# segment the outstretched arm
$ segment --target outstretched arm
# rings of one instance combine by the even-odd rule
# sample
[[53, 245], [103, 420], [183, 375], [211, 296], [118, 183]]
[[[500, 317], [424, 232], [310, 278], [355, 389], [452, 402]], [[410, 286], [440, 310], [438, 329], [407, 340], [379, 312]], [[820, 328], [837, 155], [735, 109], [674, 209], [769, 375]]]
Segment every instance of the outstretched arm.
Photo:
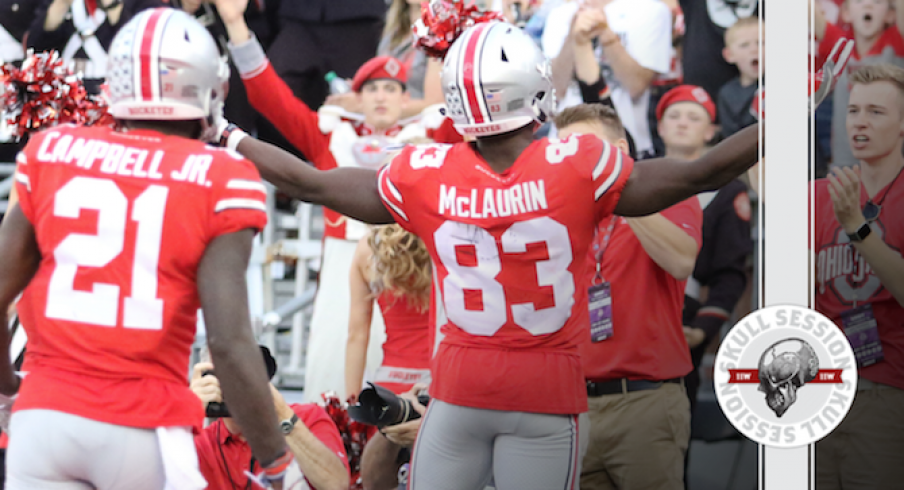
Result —
[[0, 322], [0, 374], [0, 394], [12, 396], [18, 389], [18, 380], [15, 375], [9, 355], [9, 331], [7, 327], [7, 313], [9, 306], [27, 285], [35, 273], [41, 258], [32, 226], [18, 205], [13, 205], [12, 209], [5, 215], [0, 228], [0, 250], [4, 251], [0, 259]]
[[665, 158], [637, 161], [614, 211], [619, 216], [642, 216], [655, 213], [701, 192], [718, 189], [744, 172], [758, 161], [758, 144], [759, 124], [754, 124], [735, 134], [723, 141], [697, 160], [687, 161]]
[[198, 290], [208, 334], [208, 343], [222, 392], [233, 416], [243, 429], [243, 435], [247, 440], [256, 458], [264, 465], [268, 465], [278, 458], [286, 447], [285, 439], [278, 429], [278, 422], [264, 364], [251, 327], [245, 276], [251, 251], [254, 233], [250, 229], [218, 236], [208, 245], [198, 268]]
[[342, 167], [326, 171], [316, 170], [291, 154], [273, 145], [245, 136], [237, 146], [237, 151], [254, 163], [263, 177], [291, 196], [304, 201], [322, 205], [357, 220], [373, 224], [386, 224], [395, 222], [391, 215], [384, 206], [379, 195], [377, 176], [374, 170], [359, 168]]

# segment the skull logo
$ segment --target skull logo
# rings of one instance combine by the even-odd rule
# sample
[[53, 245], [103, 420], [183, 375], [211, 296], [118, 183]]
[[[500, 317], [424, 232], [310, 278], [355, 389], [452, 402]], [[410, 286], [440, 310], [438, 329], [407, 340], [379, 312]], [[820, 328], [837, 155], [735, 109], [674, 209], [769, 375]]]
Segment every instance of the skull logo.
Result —
[[806, 341], [796, 338], [792, 338], [776, 342], [765, 351], [761, 357], [758, 365], [760, 385], [758, 389], [765, 393], [768, 406], [781, 418], [784, 414], [797, 399], [797, 391], [806, 383], [815, 379], [819, 369], [819, 361], [815, 351]]

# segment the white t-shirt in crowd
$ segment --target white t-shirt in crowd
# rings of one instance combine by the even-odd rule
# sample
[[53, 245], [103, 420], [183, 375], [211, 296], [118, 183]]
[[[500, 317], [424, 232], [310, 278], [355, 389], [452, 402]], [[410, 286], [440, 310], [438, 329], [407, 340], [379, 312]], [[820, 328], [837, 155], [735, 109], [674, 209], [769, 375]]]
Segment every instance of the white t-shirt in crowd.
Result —
[[[661, 74], [668, 73], [670, 69], [672, 17], [668, 6], [659, 0], [613, 0], [603, 8], [611, 29], [617, 34], [628, 53], [642, 66]], [[649, 127], [648, 114], [650, 93], [648, 89], [638, 99], [632, 100], [628, 91], [615, 77], [612, 68], [607, 62], [600, 48], [597, 52], [604, 75], [611, 92], [611, 100], [625, 127], [633, 137], [638, 154], [653, 150], [653, 145]], [[558, 55], [568, 35], [572, 19], [579, 7], [579, 1], [572, 1], [562, 5], [550, 12], [541, 40], [544, 53], [550, 60]], [[582, 103], [577, 83], [572, 83], [566, 94], [557, 94], [560, 100], [558, 110]]]

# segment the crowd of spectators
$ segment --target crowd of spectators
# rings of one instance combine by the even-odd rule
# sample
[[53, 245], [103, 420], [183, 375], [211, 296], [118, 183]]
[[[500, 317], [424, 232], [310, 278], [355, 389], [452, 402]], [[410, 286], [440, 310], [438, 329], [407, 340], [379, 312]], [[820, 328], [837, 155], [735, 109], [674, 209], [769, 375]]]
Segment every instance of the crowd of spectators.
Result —
[[[192, 13], [212, 31], [232, 69], [225, 114], [229, 121], [322, 167], [382, 164], [392, 153], [392, 144], [422, 141], [455, 141], [459, 136], [432, 122], [443, 101], [440, 78], [441, 63], [413, 47], [410, 24], [420, 16], [422, 2], [411, 0], [0, 0], [0, 59], [11, 63], [22, 59], [26, 49], [56, 49], [83, 75], [90, 91], [99, 91], [106, 70], [105, 51], [118, 27], [142, 9], [168, 5]], [[750, 250], [750, 206], [744, 181], [734, 181], [723, 191], [695, 198], [655, 216], [600, 224], [599, 235], [608, 251], [595, 257], [613, 288], [613, 329], [627, 334], [616, 341], [589, 346], [584, 353], [588, 387], [599, 426], [638, 427], [618, 434], [594, 433], [585, 464], [585, 488], [647, 488], [649, 476], [660, 479], [664, 489], [682, 486], [700, 363], [704, 351], [718, 341], [721, 325], [730, 319], [747, 282], [746, 257]], [[757, 121], [749, 109], [763, 81], [759, 0], [482, 0], [480, 6], [501, 11], [508, 21], [524, 27], [551, 60], [559, 110], [563, 115], [537, 133], [594, 132], [638, 159], [660, 156], [697, 159], [709, 145]], [[366, 318], [350, 318], [348, 271], [357, 272], [362, 292], [369, 286], [368, 258], [354, 258], [370, 232], [360, 223], [325, 209], [327, 234], [319, 286], [340, 292], [317, 295], [310, 344], [319, 355], [309, 356], [306, 401], [318, 401], [322, 391], [333, 390], [352, 400], [362, 379], [372, 379], [383, 358], [366, 344], [382, 341], [382, 315], [389, 305], [369, 310]], [[299, 406], [290, 407], [276, 397], [277, 407], [319, 424], [297, 440], [314, 434], [325, 443], [311, 446], [322, 454], [342, 451], [323, 417]], [[210, 445], [211, 469], [220, 464], [212, 448], [235, 443], [241, 429], [218, 423], [198, 443]], [[201, 372], [213, 366], [198, 366], [191, 385], [205, 402], [215, 397], [216, 379]], [[662, 450], [661, 467], [651, 469], [645, 440], [665, 434], [675, 442]], [[12, 162], [20, 144], [0, 134], [0, 161]], [[904, 48], [897, 30], [866, 33], [862, 36]], [[376, 443], [395, 447], [392, 458], [414, 439], [383, 434]], [[351, 92], [331, 93], [326, 75], [333, 72], [350, 83]], [[818, 35], [831, 44], [838, 35], [831, 12]], [[310, 469], [323, 482], [332, 482], [336, 465]], [[237, 446], [223, 462], [246, 458], [247, 448]], [[347, 344], [363, 356], [359, 363], [345, 358]], [[245, 488], [240, 472], [220, 481]], [[615, 267], [631, 260], [633, 278]], [[385, 484], [397, 485], [394, 465]], [[634, 393], [628, 405], [614, 395]], [[632, 304], [631, 297], [645, 296], [647, 304]], [[869, 23], [853, 19], [854, 32]], [[604, 469], [613, 465], [623, 468], [617, 473]], [[637, 279], [637, 262], [645, 265]], [[660, 295], [646, 295], [652, 286]]]

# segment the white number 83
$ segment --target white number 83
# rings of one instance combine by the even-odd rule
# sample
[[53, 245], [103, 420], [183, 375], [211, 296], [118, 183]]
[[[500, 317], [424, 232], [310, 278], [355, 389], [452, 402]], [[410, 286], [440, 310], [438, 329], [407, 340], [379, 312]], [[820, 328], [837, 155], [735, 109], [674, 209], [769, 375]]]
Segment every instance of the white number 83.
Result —
[[[562, 328], [570, 315], [574, 301], [575, 285], [573, 276], [568, 270], [573, 258], [567, 227], [549, 217], [541, 217], [515, 223], [502, 234], [499, 245], [489, 232], [476, 226], [449, 221], [440, 226], [433, 236], [437, 253], [448, 274], [443, 282], [443, 301], [448, 319], [471, 335], [492, 336], [506, 323], [509, 306], [515, 324], [536, 336], [555, 332]], [[501, 253], [514, 254], [526, 252], [528, 243], [546, 243], [550, 259], [535, 262], [536, 281], [539, 287], [552, 286], [554, 306], [537, 310], [532, 302], [509, 305], [502, 285], [496, 279], [502, 268]], [[456, 251], [456, 246], [469, 245], [474, 247], [475, 263], [466, 265], [460, 264]], [[468, 291], [479, 291], [482, 301], [482, 310], [466, 309], [464, 292]]]

